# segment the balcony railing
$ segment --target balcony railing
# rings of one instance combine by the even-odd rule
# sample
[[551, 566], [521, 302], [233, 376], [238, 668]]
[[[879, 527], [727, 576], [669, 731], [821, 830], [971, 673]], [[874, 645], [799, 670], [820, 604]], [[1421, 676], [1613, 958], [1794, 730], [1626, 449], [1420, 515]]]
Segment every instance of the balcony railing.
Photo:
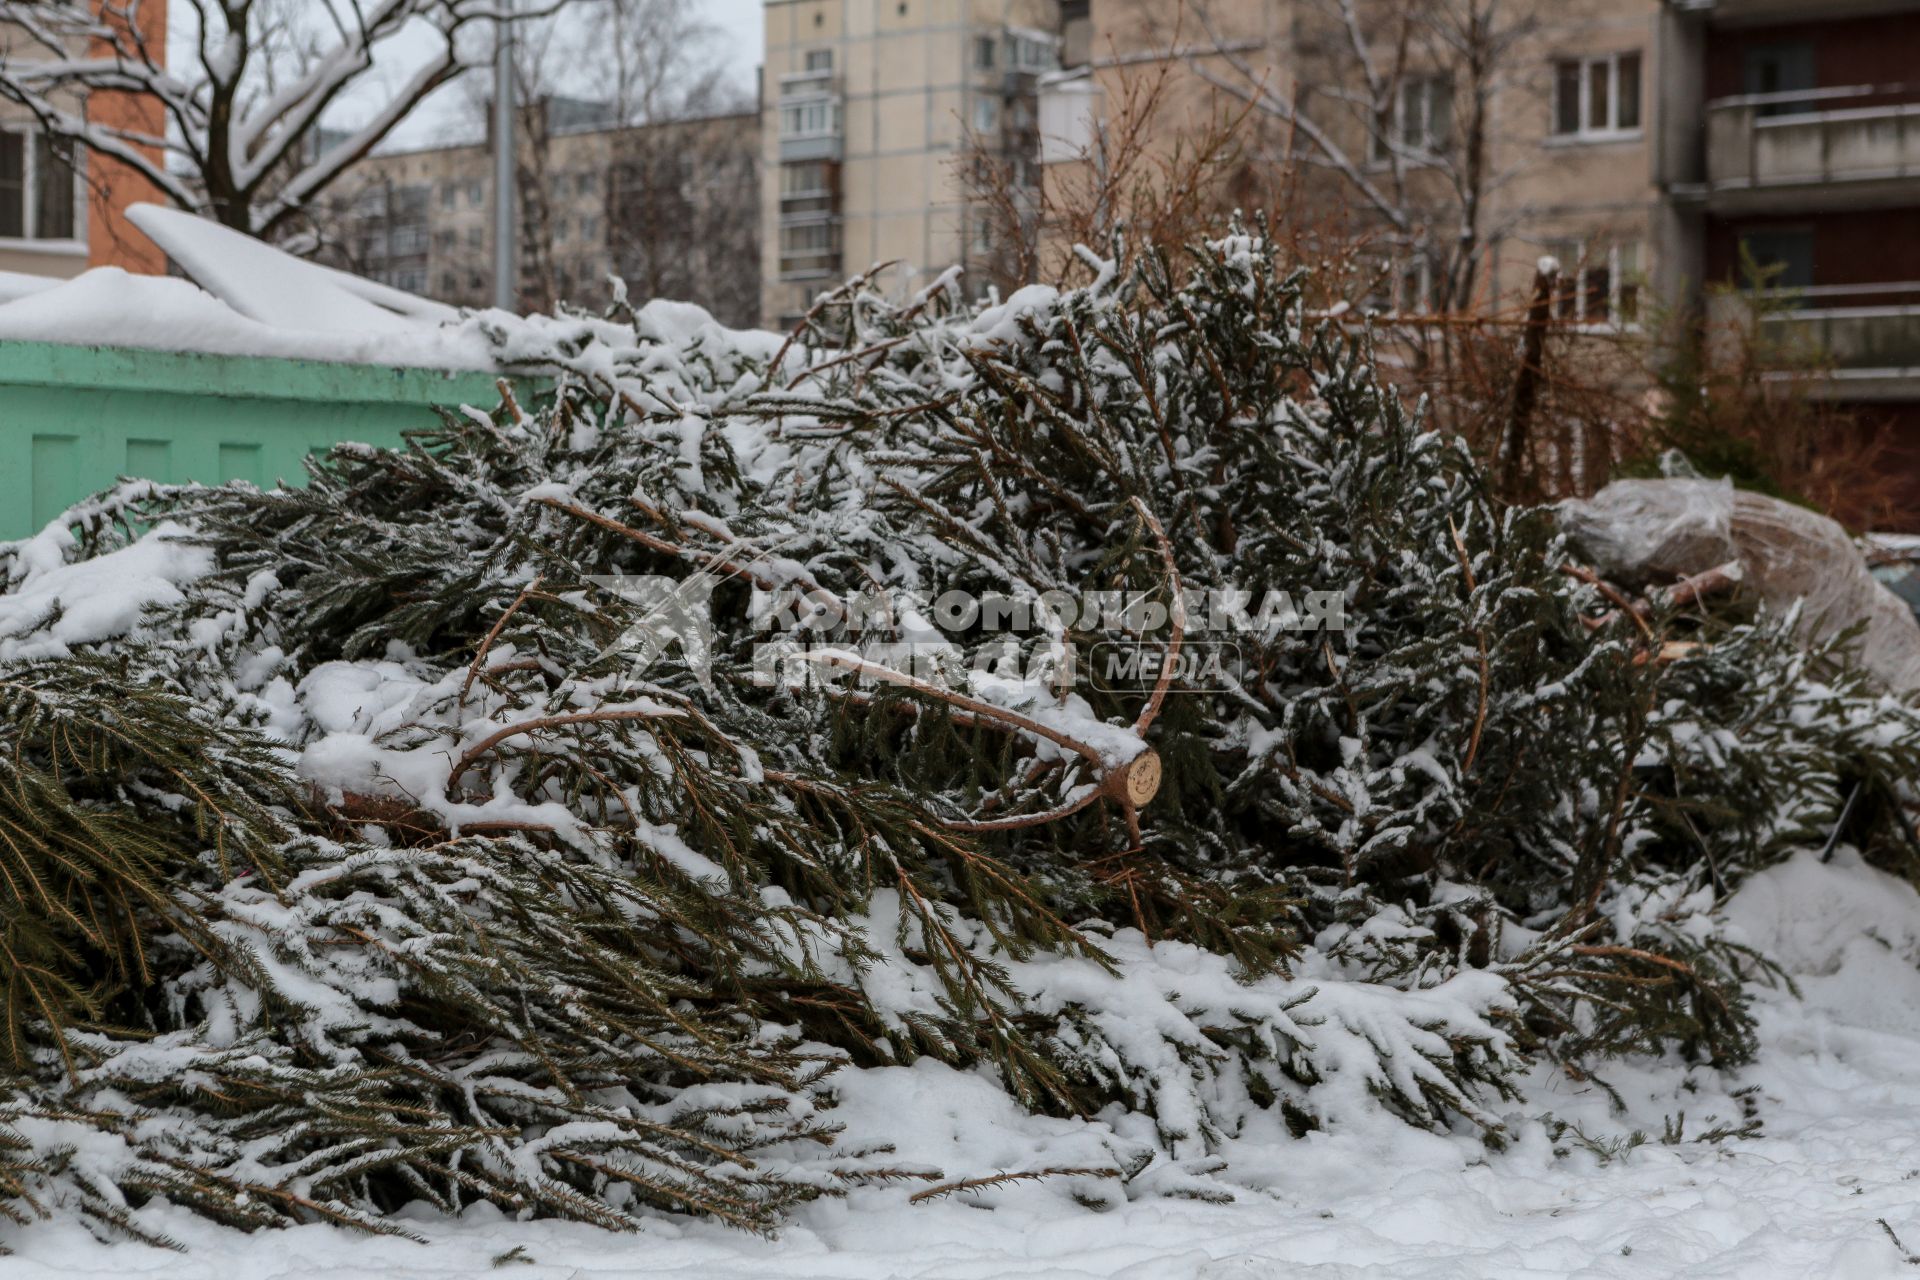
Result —
[[829, 73], [807, 73], [802, 75], [782, 77], [782, 95], [777, 104], [779, 128], [779, 159], [783, 163], [841, 159], [842, 123], [841, 99], [832, 91], [836, 83]]
[[[1888, 282], [1854, 285], [1821, 285], [1777, 292], [1788, 309], [1763, 311], [1760, 318], [1770, 347], [1814, 356], [1825, 375], [1814, 387], [1816, 394], [1835, 399], [1910, 398], [1920, 393], [1920, 282]], [[1722, 324], [1738, 324], [1753, 314], [1747, 295], [1732, 293], [1715, 297], [1713, 319]]]
[[831, 69], [788, 72], [779, 77], [780, 98], [837, 96], [839, 89], [839, 80]]
[[1920, 177], [1920, 85], [1854, 86], [1720, 99], [1707, 105], [1707, 175], [1713, 192], [1800, 187]]

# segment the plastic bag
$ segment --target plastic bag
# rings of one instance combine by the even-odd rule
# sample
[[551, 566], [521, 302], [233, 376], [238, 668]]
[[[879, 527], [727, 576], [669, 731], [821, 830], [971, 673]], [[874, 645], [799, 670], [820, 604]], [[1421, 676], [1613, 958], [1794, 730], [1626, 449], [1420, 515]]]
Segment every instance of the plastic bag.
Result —
[[1627, 586], [1692, 575], [1732, 562], [1739, 564], [1743, 580], [1771, 609], [1784, 610], [1804, 600], [1800, 629], [1804, 639], [1825, 640], [1865, 620], [1866, 627], [1855, 652], [1864, 667], [1889, 689], [1902, 693], [1920, 690], [1920, 625], [1907, 605], [1873, 578], [1862, 555], [1840, 525], [1823, 515], [1765, 496], [1735, 489], [1728, 480], [1652, 479], [1614, 481], [1589, 499], [1564, 501], [1558, 508], [1561, 523], [1601, 575]]

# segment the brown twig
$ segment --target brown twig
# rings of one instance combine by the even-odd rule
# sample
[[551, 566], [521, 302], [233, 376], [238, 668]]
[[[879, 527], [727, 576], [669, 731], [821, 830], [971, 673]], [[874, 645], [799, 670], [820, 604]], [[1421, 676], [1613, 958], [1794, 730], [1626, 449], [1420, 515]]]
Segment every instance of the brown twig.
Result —
[[1171, 683], [1176, 662], [1182, 646], [1187, 621], [1183, 584], [1177, 568], [1170, 543], [1159, 520], [1140, 497], [1136, 496], [1130, 501], [1152, 534], [1158, 547], [1167, 579], [1170, 596], [1171, 629], [1167, 656], [1149, 701], [1136, 719], [1133, 730], [1136, 735], [1143, 735], [1158, 716]]
[[976, 715], [995, 720], [1053, 742], [1082, 756], [1098, 771], [1104, 773], [1105, 758], [1091, 745], [1021, 714], [936, 685], [890, 667], [869, 661], [845, 650], [823, 649], [808, 651], [801, 655], [807, 660], [836, 666], [934, 698]]
[[450, 795], [458, 781], [468, 768], [495, 745], [510, 737], [543, 729], [574, 724], [636, 720], [682, 718], [685, 713], [678, 709], [661, 707], [657, 709], [628, 708], [547, 716], [502, 727], [466, 751], [451, 771], [444, 789]]
[[1581, 565], [1568, 563], [1559, 566], [1561, 572], [1596, 588], [1621, 613], [1632, 619], [1647, 642], [1653, 641], [1653, 634], [1647, 621], [1635, 608], [1632, 602], [1616, 587], [1602, 579], [1591, 569]]
[[524, 588], [496, 622], [483, 639], [471, 664], [457, 700], [457, 706], [463, 706], [472, 685], [491, 646], [506, 624], [544, 580], [544, 575], [536, 575], [534, 579]]
[[[1476, 634], [1479, 686], [1477, 710], [1468, 745], [1462, 763], [1462, 774], [1470, 773], [1473, 768], [1481, 742], [1489, 705], [1489, 665], [1485, 627], [1476, 627]], [[1461, 566], [1470, 604], [1477, 586], [1463, 538], [1450, 515], [1448, 523], [1457, 557]]]
[[958, 1180], [922, 1190], [909, 1197], [909, 1203], [918, 1204], [959, 1192], [1055, 1177], [1073, 1176], [1118, 1179], [1123, 1176], [1120, 1170], [1109, 1167], [1061, 1167], [1029, 1171], [1011, 1172]]

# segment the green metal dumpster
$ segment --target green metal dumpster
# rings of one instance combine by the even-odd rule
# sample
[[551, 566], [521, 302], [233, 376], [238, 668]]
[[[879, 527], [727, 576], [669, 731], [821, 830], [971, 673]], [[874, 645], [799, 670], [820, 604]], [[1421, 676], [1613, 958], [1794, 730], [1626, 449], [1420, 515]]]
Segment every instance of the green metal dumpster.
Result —
[[404, 430], [434, 425], [433, 406], [469, 404], [490, 408], [498, 402], [495, 374], [192, 353], [0, 340], [0, 540], [30, 536], [74, 502], [126, 475], [169, 482], [246, 480], [262, 486], [304, 483], [303, 457], [342, 441], [395, 445]]

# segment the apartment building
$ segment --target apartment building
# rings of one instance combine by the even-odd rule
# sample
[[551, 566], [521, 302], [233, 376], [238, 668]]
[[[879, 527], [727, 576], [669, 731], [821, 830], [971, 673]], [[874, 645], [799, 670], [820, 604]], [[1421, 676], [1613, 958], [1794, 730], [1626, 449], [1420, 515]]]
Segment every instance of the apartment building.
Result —
[[[1870, 408], [1870, 415], [1920, 432], [1920, 62], [1920, 3], [1904, 0], [1717, 0], [1710, 4], [1670, 4], [1661, 12], [1660, 43], [1669, 55], [1659, 87], [1656, 178], [1668, 202], [1660, 246], [1663, 277], [1675, 288], [1700, 282], [1741, 284], [1743, 254], [1768, 271], [1781, 301], [1759, 311], [1762, 322], [1825, 350], [1833, 366], [1831, 379], [1815, 390], [1832, 400]], [[1734, 294], [1713, 299], [1719, 320], [1737, 319], [1746, 303]]]
[[[727, 324], [751, 325], [758, 316], [760, 252], [758, 156], [760, 120], [757, 110], [634, 127], [614, 124], [604, 104], [554, 97], [526, 110], [521, 133], [518, 204], [518, 299], [523, 310], [549, 310], [559, 301], [597, 310], [611, 301], [611, 278], [620, 277], [635, 300], [666, 297], [699, 303]], [[492, 304], [493, 183], [490, 145], [480, 143], [377, 154], [364, 159], [329, 190], [312, 213], [322, 261], [454, 305], [482, 307]]]
[[1067, 46], [1085, 61], [1042, 86], [1040, 109], [1045, 157], [1065, 174], [1142, 85], [1162, 76], [1155, 129], [1194, 137], [1231, 120], [1247, 172], [1233, 203], [1259, 204], [1282, 194], [1292, 223], [1344, 244], [1366, 244], [1379, 278], [1356, 283], [1381, 308], [1411, 311], [1505, 305], [1529, 287], [1539, 257], [1551, 254], [1566, 266], [1560, 313], [1583, 323], [1613, 324], [1637, 311], [1663, 196], [1651, 179], [1651, 87], [1660, 73], [1659, 0], [1545, 0], [1502, 6], [1412, 6], [1393, 0], [1207, 0], [1088, 0], [1066, 11]]
[[978, 153], [1005, 165], [1017, 183], [1038, 184], [1039, 135], [1036, 111], [1039, 79], [1058, 65], [1061, 17], [1057, 0], [766, 0], [763, 78], [762, 206], [762, 321], [779, 328], [792, 325], [822, 289], [880, 262], [894, 262], [889, 284], [905, 293], [924, 286], [952, 265], [971, 270], [977, 284], [992, 256], [991, 219], [972, 196], [962, 166]]
[[[133, 167], [117, 159], [69, 153], [54, 143], [23, 106], [0, 100], [0, 272], [68, 279], [91, 266], [116, 266], [136, 272], [159, 273], [165, 270], [164, 256], [125, 221], [124, 210], [131, 204], [160, 198], [157, 189]], [[55, 104], [96, 126], [159, 137], [166, 127], [159, 101], [139, 94], [104, 91]], [[146, 0], [130, 14], [118, 6], [102, 6], [103, 21], [113, 25], [137, 19], [150, 46], [164, 51], [167, 22], [166, 0]], [[0, 10], [0, 59], [33, 62], [52, 58], [55, 53], [7, 22]], [[158, 149], [146, 148], [147, 159], [159, 165]], [[77, 57], [88, 51], [77, 47], [67, 52]]]

